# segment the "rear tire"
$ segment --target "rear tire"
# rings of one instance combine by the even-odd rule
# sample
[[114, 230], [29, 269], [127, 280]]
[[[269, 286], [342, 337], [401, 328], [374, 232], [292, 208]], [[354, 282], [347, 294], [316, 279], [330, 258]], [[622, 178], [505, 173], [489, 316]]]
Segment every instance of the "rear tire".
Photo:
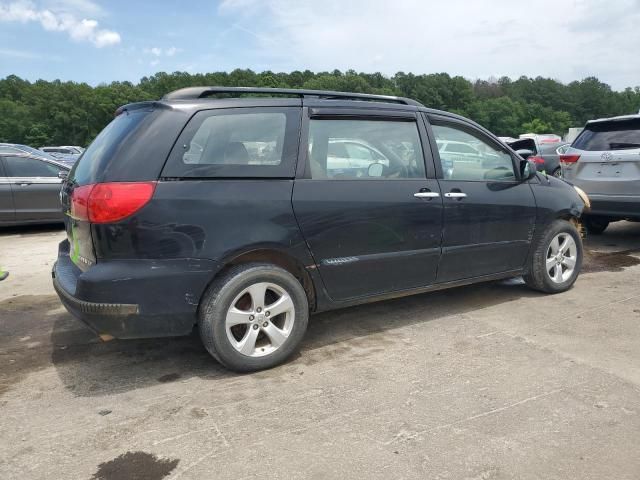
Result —
[[584, 224], [586, 229], [588, 233], [596, 235], [602, 234], [608, 226], [610, 222], [608, 219], [600, 217], [586, 217], [584, 220]]
[[571, 288], [578, 276], [580, 271], [583, 257], [583, 247], [581, 238], [575, 226], [566, 220], [556, 220], [540, 235], [536, 236], [529, 260], [528, 272], [524, 277], [526, 284], [533, 289], [551, 294], [563, 292]]
[[219, 278], [208, 288], [201, 302], [199, 312], [199, 328], [201, 340], [209, 353], [228, 369], [238, 372], [248, 372], [270, 368], [283, 362], [296, 350], [306, 331], [309, 314], [308, 300], [304, 289], [298, 280], [288, 271], [271, 264], [252, 263], [233, 267]]
[[562, 178], [562, 171], [560, 167], [558, 167], [552, 172], [552, 176], [558, 178]]

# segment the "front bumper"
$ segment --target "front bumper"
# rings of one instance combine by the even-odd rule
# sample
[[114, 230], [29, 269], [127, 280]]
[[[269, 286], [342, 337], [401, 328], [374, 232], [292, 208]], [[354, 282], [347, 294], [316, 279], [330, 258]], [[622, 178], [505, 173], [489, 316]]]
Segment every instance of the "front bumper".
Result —
[[186, 335], [190, 333], [197, 320], [197, 310], [200, 299], [206, 287], [217, 271], [216, 262], [195, 259], [141, 260], [122, 260], [100, 261], [83, 273], [69, 258], [68, 241], [60, 243], [58, 258], [52, 270], [53, 286], [65, 308], [103, 338], [137, 338]]

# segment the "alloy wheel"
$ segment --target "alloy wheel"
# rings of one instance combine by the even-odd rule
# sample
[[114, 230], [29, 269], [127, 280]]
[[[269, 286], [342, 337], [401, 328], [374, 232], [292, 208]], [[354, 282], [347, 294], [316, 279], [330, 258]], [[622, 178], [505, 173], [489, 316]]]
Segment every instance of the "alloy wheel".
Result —
[[578, 251], [576, 243], [572, 236], [567, 233], [560, 233], [553, 238], [547, 250], [546, 261], [546, 272], [550, 279], [555, 283], [562, 283], [570, 279], [574, 272], [577, 260]]
[[228, 309], [225, 320], [225, 326], [227, 337], [235, 349], [242, 354], [251, 357], [258, 357], [268, 355], [279, 349], [285, 342], [291, 333], [295, 320], [295, 308], [291, 296], [281, 287], [275, 284], [266, 282], [259, 282], [251, 285], [243, 290], [235, 298]]

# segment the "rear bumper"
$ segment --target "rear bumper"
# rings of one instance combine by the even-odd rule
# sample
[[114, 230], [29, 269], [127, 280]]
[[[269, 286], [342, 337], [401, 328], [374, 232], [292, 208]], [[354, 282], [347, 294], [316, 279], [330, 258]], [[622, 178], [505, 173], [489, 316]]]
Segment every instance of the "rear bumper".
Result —
[[198, 303], [206, 287], [216, 271], [216, 262], [196, 259], [148, 260], [120, 260], [99, 262], [83, 273], [70, 259], [68, 241], [60, 243], [58, 259], [52, 270], [53, 285], [66, 309], [102, 337], [127, 338], [136, 338], [185, 335], [190, 333], [197, 320]]
[[640, 195], [609, 195], [595, 194], [587, 193], [591, 203], [591, 208], [589, 215], [607, 216], [611, 217], [640, 219]]
[[65, 290], [55, 276], [55, 265], [52, 274], [54, 288], [62, 303], [69, 312], [79, 319], [95, 332], [103, 338], [130, 338], [135, 337], [130, 326], [137, 321], [137, 316], [139, 312], [139, 306], [132, 304], [120, 304], [98, 303], [83, 301], [76, 298]]

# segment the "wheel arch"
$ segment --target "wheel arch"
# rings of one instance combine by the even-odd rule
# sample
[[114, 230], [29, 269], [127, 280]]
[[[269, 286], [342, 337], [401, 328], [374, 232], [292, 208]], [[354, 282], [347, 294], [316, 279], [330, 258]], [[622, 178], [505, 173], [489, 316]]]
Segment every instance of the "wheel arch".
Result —
[[203, 291], [199, 303], [202, 304], [202, 300], [213, 283], [230, 269], [239, 265], [253, 263], [266, 263], [275, 265], [285, 270], [294, 276], [301, 284], [307, 296], [310, 312], [316, 309], [316, 293], [315, 286], [311, 277], [302, 263], [293, 256], [276, 248], [264, 247], [260, 247], [246, 251], [234, 253], [222, 262], [222, 266], [210, 280]]
[[572, 210], [567, 210], [569, 211], [561, 212], [552, 220], [564, 220], [574, 225], [574, 226], [580, 234], [581, 238], [585, 238], [586, 234], [585, 228], [581, 220], [582, 216], [583, 215], [579, 214]]

